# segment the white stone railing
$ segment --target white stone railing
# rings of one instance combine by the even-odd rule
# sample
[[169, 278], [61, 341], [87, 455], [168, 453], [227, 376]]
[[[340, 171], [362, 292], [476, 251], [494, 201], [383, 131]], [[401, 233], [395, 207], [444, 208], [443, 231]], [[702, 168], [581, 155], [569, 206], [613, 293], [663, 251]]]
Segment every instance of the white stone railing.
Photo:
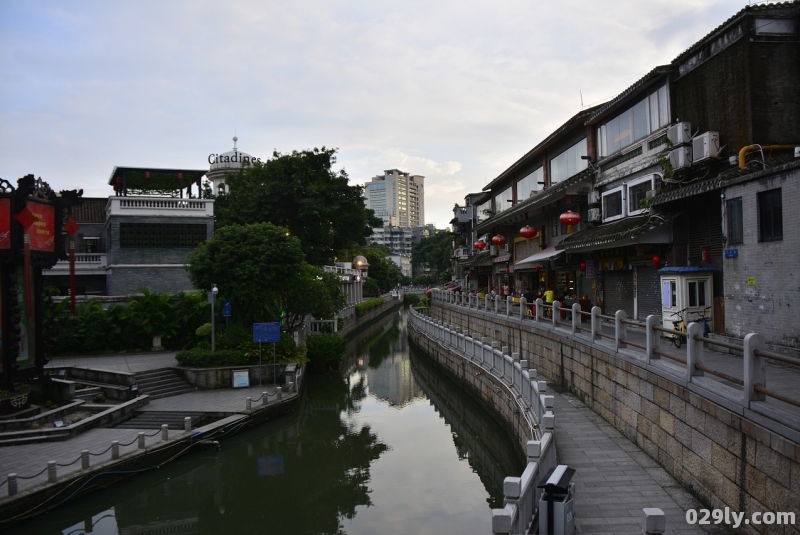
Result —
[[107, 216], [118, 215], [174, 215], [213, 216], [213, 199], [188, 199], [138, 196], [119, 197], [110, 197], [106, 208]]
[[502, 384], [507, 396], [513, 400], [527, 424], [530, 438], [526, 445], [527, 465], [520, 477], [506, 477], [503, 484], [504, 508], [492, 510], [492, 533], [497, 534], [512, 534], [527, 533], [536, 517], [541, 492], [536, 483], [551, 469], [557, 465], [554, 431], [553, 396], [546, 395], [546, 382], [537, 380], [536, 369], [529, 369], [527, 361], [519, 358], [518, 352], [508, 356], [508, 347], [499, 348], [496, 341], [489, 344], [486, 336], [477, 341], [459, 328], [453, 329], [418, 312], [412, 307], [408, 323], [420, 333], [439, 343], [442, 347], [477, 366], [492, 376], [496, 383]]
[[[75, 253], [75, 267], [77, 272], [96, 269], [104, 269], [107, 265], [107, 253]], [[52, 268], [43, 270], [43, 274], [47, 275], [48, 273], [52, 274], [55, 272], [61, 274], [69, 272], [69, 260], [59, 260]]]

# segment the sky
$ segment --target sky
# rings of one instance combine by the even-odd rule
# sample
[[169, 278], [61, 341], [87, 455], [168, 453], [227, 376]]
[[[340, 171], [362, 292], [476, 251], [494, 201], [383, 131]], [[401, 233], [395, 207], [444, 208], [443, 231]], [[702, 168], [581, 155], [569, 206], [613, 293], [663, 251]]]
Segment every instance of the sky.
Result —
[[541, 0], [356, 2], [347, 0], [248, 1], [114, 0], [0, 0], [0, 177], [16, 185], [17, 178], [33, 173], [56, 190], [83, 189], [85, 197], [107, 197], [113, 193], [107, 183], [114, 166], [208, 169], [208, 154], [230, 151], [236, 134], [239, 149], [258, 158], [317, 147], [338, 148], [337, 169], [344, 169], [353, 184], [361, 184], [391, 168], [425, 176], [425, 221], [445, 229], [466, 194], [478, 191], [585, 106], [612, 99], [658, 65], [666, 64], [748, 4], [747, 0]]

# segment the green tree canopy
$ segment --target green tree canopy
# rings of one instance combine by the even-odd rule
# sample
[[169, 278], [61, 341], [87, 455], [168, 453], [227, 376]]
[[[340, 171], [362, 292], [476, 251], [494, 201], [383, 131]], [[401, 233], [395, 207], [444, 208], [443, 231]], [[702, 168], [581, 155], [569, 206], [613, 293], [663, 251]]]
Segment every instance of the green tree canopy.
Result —
[[323, 317], [330, 316], [345, 305], [345, 296], [341, 291], [340, 282], [334, 275], [309, 265], [304, 260], [300, 240], [285, 229], [266, 222], [247, 225], [230, 225], [217, 230], [213, 238], [200, 244], [189, 258], [189, 273], [194, 286], [208, 290], [215, 283], [219, 290], [219, 298], [231, 299], [233, 318], [240, 324], [277, 321], [284, 315], [284, 324], [290, 332], [298, 328], [307, 314]]
[[378, 246], [363, 249], [361, 254], [366, 257], [369, 264], [368, 277], [376, 283], [379, 290], [383, 292], [389, 291], [397, 285], [403, 277], [401, 270], [392, 260], [386, 257], [387, 255], [385, 248]]
[[364, 245], [373, 228], [382, 225], [382, 221], [374, 216], [374, 212], [365, 207], [362, 186], [348, 184], [348, 177], [345, 171], [333, 172], [332, 167], [336, 160], [335, 149], [322, 148], [287, 154], [273, 153], [273, 158], [244, 169], [238, 174], [231, 175], [226, 179], [227, 193], [218, 196], [215, 205], [218, 229], [234, 224], [243, 225], [265, 222], [288, 228], [290, 233], [300, 239], [308, 263], [319, 266], [331, 262], [338, 253], [356, 245]]
[[451, 270], [451, 259], [453, 255], [453, 246], [452, 248], [453, 234], [449, 231], [438, 232], [432, 236], [423, 238], [419, 243], [414, 245], [412, 249], [412, 265], [419, 266], [425, 265], [440, 275]]

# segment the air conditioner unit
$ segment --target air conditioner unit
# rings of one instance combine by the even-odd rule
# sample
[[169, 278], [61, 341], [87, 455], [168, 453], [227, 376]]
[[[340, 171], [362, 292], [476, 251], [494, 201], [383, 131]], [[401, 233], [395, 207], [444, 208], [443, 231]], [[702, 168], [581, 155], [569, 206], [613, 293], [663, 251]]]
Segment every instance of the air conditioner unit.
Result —
[[593, 190], [589, 192], [588, 197], [588, 204], [593, 205], [599, 204], [600, 202], [601, 197], [600, 192], [596, 190]]
[[692, 164], [692, 146], [684, 146], [673, 150], [669, 154], [669, 161], [673, 169], [681, 169], [690, 167]]
[[696, 137], [692, 140], [693, 156], [693, 162], [695, 163], [706, 159], [713, 158], [718, 156], [720, 147], [719, 142], [719, 132], [710, 131], [702, 134]]
[[587, 218], [589, 222], [599, 222], [601, 219], [601, 212], [600, 208], [593, 208], [588, 210], [588, 214]]
[[507, 243], [503, 245], [503, 251], [505, 252], [509, 252], [510, 250], [510, 244]]
[[497, 256], [498, 254], [498, 249], [495, 245], [491, 245], [490, 248], [490, 256]]
[[673, 145], [682, 145], [690, 142], [691, 138], [691, 123], [687, 122], [681, 122], [667, 128], [667, 137]]

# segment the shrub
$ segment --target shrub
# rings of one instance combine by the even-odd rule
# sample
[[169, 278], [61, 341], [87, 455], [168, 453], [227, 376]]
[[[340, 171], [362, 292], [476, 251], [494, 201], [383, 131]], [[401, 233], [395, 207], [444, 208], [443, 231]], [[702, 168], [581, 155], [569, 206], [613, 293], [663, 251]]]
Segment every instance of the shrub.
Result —
[[405, 293], [404, 296], [404, 303], [410, 306], [415, 306], [419, 304], [420, 302], [420, 296], [417, 294], [409, 293]]
[[384, 298], [376, 298], [368, 301], [362, 302], [355, 305], [355, 313], [357, 317], [361, 316], [366, 312], [380, 306], [384, 303]]
[[311, 366], [318, 369], [330, 369], [334, 367], [336, 363], [342, 360], [346, 352], [347, 346], [347, 341], [336, 333], [330, 333], [326, 334], [317, 334], [308, 336], [306, 340], [307, 354]]
[[257, 353], [253, 363], [251, 357], [241, 350], [218, 350], [213, 352], [209, 349], [202, 348], [198, 346], [189, 350], [179, 351], [175, 357], [179, 365], [186, 367], [215, 367], [253, 364], [258, 362]]

